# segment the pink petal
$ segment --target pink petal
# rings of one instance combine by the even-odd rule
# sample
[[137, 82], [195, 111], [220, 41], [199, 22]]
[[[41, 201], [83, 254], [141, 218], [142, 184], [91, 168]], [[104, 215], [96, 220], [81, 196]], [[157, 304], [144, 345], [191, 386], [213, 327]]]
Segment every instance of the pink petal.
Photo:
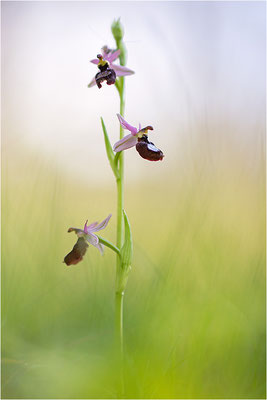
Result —
[[110, 67], [115, 71], [117, 76], [126, 76], [134, 74], [134, 71], [133, 71], [128, 68], [127, 67], [115, 64], [111, 64]]
[[111, 63], [116, 60], [119, 56], [120, 54], [120, 50], [115, 50], [117, 51], [108, 54], [105, 59], [109, 62]]
[[89, 61], [94, 64], [98, 64], [99, 63], [99, 59], [94, 59]]
[[97, 247], [97, 246], [99, 243], [99, 239], [96, 235], [92, 233], [88, 233], [87, 235], [86, 233], [85, 239], [91, 244], [96, 247]]
[[89, 89], [90, 88], [96, 85], [95, 76], [88, 85]]
[[101, 230], [105, 228], [106, 228], [107, 225], [112, 215], [111, 213], [108, 217], [101, 222], [100, 222], [98, 226], [97, 226], [92, 229], [91, 228], [91, 232], [96, 232]]
[[86, 233], [90, 233], [94, 227], [98, 225], [98, 222], [95, 222], [89, 225], [90, 226], [86, 226], [85, 225], [84, 230]]
[[88, 220], [86, 220], [84, 227], [84, 231], [87, 232], [87, 227], [88, 229], [87, 224]]
[[142, 130], [141, 129], [141, 124], [139, 122], [139, 130], [138, 131]]
[[130, 135], [127, 135], [123, 138], [114, 144], [113, 149], [116, 152], [122, 151], [130, 148], [135, 146], [138, 142], [138, 141], [137, 137], [132, 135], [133, 134], [128, 134]]
[[98, 226], [98, 222], [95, 222], [91, 224], [87, 227], [88, 230], [95, 227], [97, 224]]
[[121, 125], [123, 128], [124, 129], [130, 130], [129, 131], [133, 134], [131, 135], [136, 135], [137, 131], [137, 128], [136, 128], [132, 126], [119, 114], [117, 114], [117, 116]]
[[101, 243], [97, 243], [99, 244], [94, 247], [98, 248], [102, 256], [104, 252], [104, 247]]

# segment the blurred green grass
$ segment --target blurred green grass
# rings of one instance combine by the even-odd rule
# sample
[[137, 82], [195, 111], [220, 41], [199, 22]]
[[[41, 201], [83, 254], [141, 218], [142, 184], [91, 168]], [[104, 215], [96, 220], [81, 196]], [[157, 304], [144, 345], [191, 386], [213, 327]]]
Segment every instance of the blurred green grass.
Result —
[[[252, 174], [244, 170], [244, 161], [236, 159], [227, 168], [223, 165], [212, 171], [207, 165], [199, 174], [185, 169], [157, 183], [142, 179], [135, 186], [126, 185], [126, 209], [132, 225], [134, 240], [134, 262], [125, 297], [125, 354], [126, 398], [265, 398], [265, 189], [263, 169]], [[114, 187], [90, 187], [64, 176], [49, 162], [27, 153], [11, 159], [3, 156], [2, 219], [2, 398], [117, 398], [118, 368], [114, 345], [114, 303], [115, 255], [107, 248], [103, 258], [91, 246], [82, 264], [68, 269], [61, 261], [75, 243], [75, 235], [66, 233], [69, 226], [81, 227], [85, 220], [102, 220], [112, 211], [113, 217], [104, 237], [115, 241], [116, 192]]]

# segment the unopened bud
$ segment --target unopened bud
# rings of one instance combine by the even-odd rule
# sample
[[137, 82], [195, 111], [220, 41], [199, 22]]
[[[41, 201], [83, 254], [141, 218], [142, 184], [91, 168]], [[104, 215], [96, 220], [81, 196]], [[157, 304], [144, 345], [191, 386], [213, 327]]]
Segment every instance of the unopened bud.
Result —
[[114, 20], [111, 27], [112, 33], [117, 43], [121, 41], [124, 35], [124, 30], [122, 25], [121, 24], [120, 19], [116, 20]]

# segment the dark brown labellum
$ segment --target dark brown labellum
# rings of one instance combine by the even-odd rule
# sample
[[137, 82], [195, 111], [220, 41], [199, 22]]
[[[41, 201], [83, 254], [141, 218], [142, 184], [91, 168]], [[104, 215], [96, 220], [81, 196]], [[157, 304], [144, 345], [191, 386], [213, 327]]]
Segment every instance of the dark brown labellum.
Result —
[[164, 156], [162, 151], [156, 147], [153, 143], [148, 141], [147, 135], [143, 135], [143, 137], [138, 139], [138, 143], [136, 145], [136, 149], [141, 157], [150, 161], [157, 161], [162, 160]]
[[63, 262], [66, 263], [67, 266], [74, 265], [78, 264], [81, 260], [82, 262], [83, 257], [87, 251], [88, 245], [83, 237], [78, 238], [78, 239], [71, 252], [66, 255]]
[[116, 74], [114, 70], [110, 68], [108, 62], [107, 62], [103, 65], [98, 65], [98, 67], [100, 70], [100, 72], [96, 74], [95, 78], [98, 88], [100, 88], [102, 87], [101, 83], [106, 80], [106, 81], [108, 85], [115, 84], [116, 78]]

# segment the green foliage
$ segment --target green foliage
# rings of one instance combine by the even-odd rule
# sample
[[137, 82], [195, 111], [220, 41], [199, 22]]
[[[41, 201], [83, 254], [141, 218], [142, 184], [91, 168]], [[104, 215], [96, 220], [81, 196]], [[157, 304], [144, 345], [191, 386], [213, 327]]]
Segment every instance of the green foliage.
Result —
[[[145, 180], [127, 187], [126, 195], [127, 211], [131, 217], [135, 249], [131, 274], [125, 295], [125, 398], [179, 398], [183, 399], [218, 398], [265, 398], [265, 216], [264, 173], [257, 175], [243, 173], [245, 163], [235, 162], [228, 169], [202, 171], [202, 180], [187, 168], [175, 172], [175, 176], [179, 175], [179, 183], [155, 176], [147, 168]], [[117, 357], [114, 351], [114, 281], [116, 254], [106, 248], [103, 258], [94, 246], [89, 246], [83, 261], [76, 266], [68, 267], [62, 263], [64, 255], [74, 246], [75, 238], [67, 233], [68, 228], [90, 217], [116, 213], [116, 201], [113, 188], [100, 188], [67, 179], [52, 168], [49, 160], [45, 163], [25, 152], [2, 161], [10, 168], [3, 168], [2, 213], [2, 398], [10, 399], [117, 398]], [[115, 224], [109, 223], [104, 235], [114, 243]], [[162, 190], [155, 191], [156, 183]]]
[[115, 156], [111, 145], [107, 131], [102, 117], [101, 118], [102, 129], [103, 131], [105, 144], [106, 152], [111, 167], [116, 178], [120, 177], [119, 176], [118, 170], [116, 165], [115, 164], [114, 160]]
[[125, 233], [124, 243], [121, 252], [122, 268], [127, 270], [131, 265], [132, 263], [133, 251], [133, 247], [132, 234], [130, 224], [127, 216], [125, 210], [123, 210]]
[[119, 160], [121, 152], [122, 151], [118, 152], [115, 154], [114, 161], [114, 163], [117, 168]]
[[124, 233], [125, 231], [124, 243], [121, 250], [121, 263], [118, 272], [117, 270], [116, 285], [116, 293], [123, 293], [126, 287], [127, 282], [129, 273], [131, 269], [132, 260], [133, 256], [133, 243], [131, 229], [129, 221], [127, 216], [125, 210], [123, 210], [124, 224]]

